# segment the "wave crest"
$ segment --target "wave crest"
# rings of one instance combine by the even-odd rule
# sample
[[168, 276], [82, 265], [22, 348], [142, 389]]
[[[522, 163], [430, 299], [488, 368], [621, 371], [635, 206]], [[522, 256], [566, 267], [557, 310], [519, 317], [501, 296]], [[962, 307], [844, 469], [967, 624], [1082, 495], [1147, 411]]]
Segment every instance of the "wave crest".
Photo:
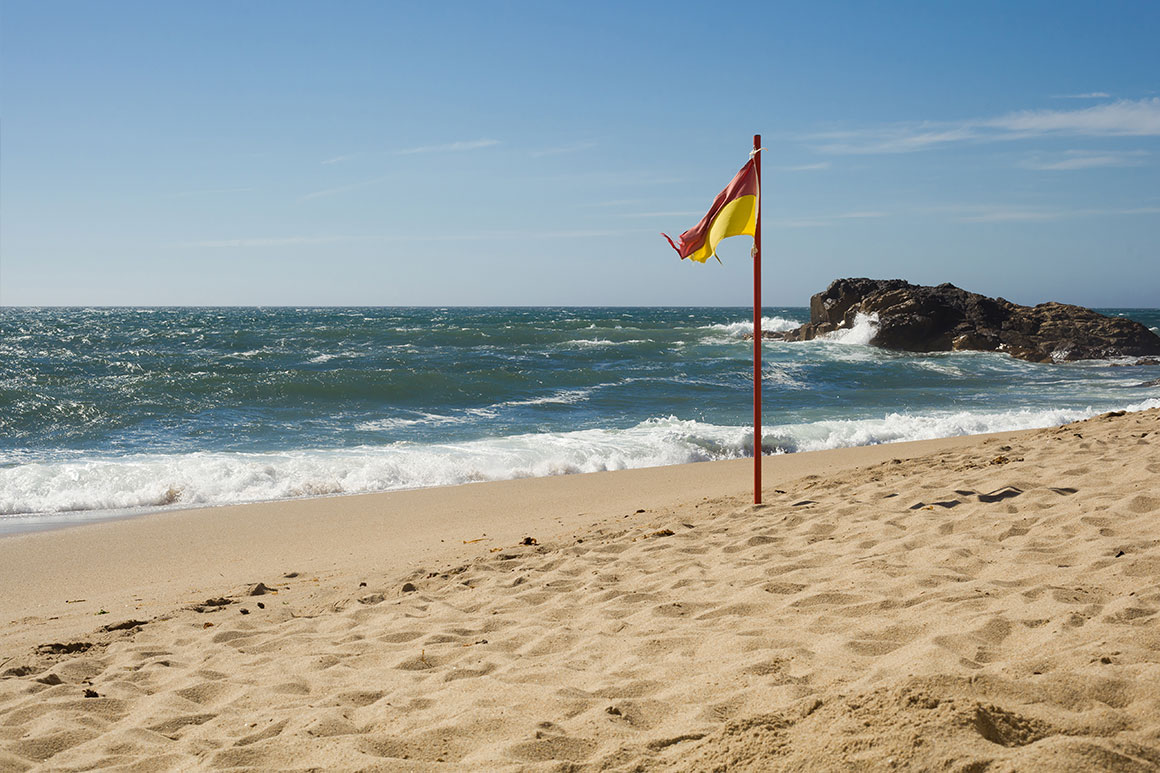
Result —
[[[0, 469], [0, 515], [10, 516], [85, 511], [119, 511], [177, 506], [220, 505], [321, 495], [358, 493], [459, 484], [469, 482], [624, 469], [738, 458], [752, 454], [752, 431], [749, 427], [719, 425], [670, 417], [652, 418], [628, 428], [517, 435], [458, 443], [428, 444], [405, 443], [337, 450], [307, 450], [290, 453], [197, 453], [166, 455], [140, 455], [54, 462], [28, 463]], [[995, 412], [891, 413], [879, 419], [831, 420], [768, 427], [763, 434], [763, 448], [785, 453], [1053, 426], [1089, 417], [1110, 409], [1027, 409]], [[1160, 397], [1121, 407], [1128, 412], [1160, 407]]]
[[[752, 320], [729, 323], [719, 323], [702, 326], [698, 329], [723, 332], [734, 338], [743, 338], [747, 336], [752, 336], [754, 326]], [[763, 332], [784, 332], [798, 328], [801, 323], [782, 317], [762, 317], [761, 328]]]

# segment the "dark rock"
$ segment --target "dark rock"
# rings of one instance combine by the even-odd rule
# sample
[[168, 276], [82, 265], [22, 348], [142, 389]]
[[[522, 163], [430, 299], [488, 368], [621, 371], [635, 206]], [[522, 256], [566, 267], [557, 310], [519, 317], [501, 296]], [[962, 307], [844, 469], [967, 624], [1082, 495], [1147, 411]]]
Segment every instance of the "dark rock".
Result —
[[258, 582], [249, 589], [248, 596], [259, 596], [274, 592], [274, 589], [267, 586], [262, 582]]
[[419, 589], [412, 583], [408, 582], [402, 586], [401, 591], [405, 593], [415, 592]]
[[909, 352], [974, 351], [1002, 351], [1024, 360], [1044, 362], [1160, 355], [1160, 337], [1138, 322], [1120, 317], [1107, 317], [1084, 307], [1051, 302], [1028, 308], [1000, 298], [990, 298], [946, 283], [935, 287], [914, 285], [902, 280], [877, 280], [865, 278], [836, 279], [824, 292], [812, 296], [810, 322], [786, 333], [765, 333], [763, 337], [791, 341], [802, 341], [852, 326], [858, 314], [877, 315], [877, 331], [869, 343], [884, 348]]

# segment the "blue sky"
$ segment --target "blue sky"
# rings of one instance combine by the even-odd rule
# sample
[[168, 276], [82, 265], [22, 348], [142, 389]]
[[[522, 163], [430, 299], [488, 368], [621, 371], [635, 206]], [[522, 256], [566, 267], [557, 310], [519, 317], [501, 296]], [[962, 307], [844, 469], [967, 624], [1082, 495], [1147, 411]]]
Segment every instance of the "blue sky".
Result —
[[1058, 300], [1096, 306], [1160, 306], [1160, 4], [1152, 2], [788, 3], [584, 2], [33, 2], [2, 0], [0, 15], [0, 303], [15, 305], [317, 304], [744, 305], [752, 300], [748, 238], [722, 243], [723, 265], [681, 263], [658, 233], [677, 234], [694, 224], [745, 159], [754, 132], [764, 138], [764, 297], [767, 305], [799, 305], [839, 276], [899, 277], [921, 283], [946, 282], [1024, 303]]

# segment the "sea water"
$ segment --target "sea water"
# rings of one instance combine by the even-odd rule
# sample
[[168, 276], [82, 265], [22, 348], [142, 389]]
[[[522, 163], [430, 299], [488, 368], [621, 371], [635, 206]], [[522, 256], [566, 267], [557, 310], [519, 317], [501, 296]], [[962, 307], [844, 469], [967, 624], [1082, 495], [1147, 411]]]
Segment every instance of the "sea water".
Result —
[[[0, 308], [0, 532], [33, 529], [95, 517], [172, 508], [378, 491], [737, 458], [752, 455], [751, 405], [752, 371], [751, 311], [733, 308]], [[1106, 361], [1052, 364], [1026, 363], [998, 353], [901, 354], [869, 347], [875, 321], [867, 319], [826, 339], [802, 343], [764, 342], [764, 453], [783, 453], [1056, 425], [1110, 410], [1160, 407], [1160, 389], [1141, 385], [1160, 377], [1158, 366], [1121, 367]], [[804, 308], [765, 308], [762, 330], [788, 330], [809, 319]], [[1160, 309], [1101, 310], [1159, 328]]]

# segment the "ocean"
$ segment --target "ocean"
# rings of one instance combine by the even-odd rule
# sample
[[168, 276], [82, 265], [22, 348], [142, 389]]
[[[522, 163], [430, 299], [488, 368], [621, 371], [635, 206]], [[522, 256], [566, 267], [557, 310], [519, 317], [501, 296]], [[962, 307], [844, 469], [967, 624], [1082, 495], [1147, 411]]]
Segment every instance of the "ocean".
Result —
[[[752, 455], [750, 310], [732, 308], [0, 308], [0, 534], [163, 509], [378, 491], [737, 458]], [[855, 328], [822, 340], [801, 343], [765, 342], [763, 450], [781, 453], [1049, 426], [1109, 411], [1160, 407], [1160, 389], [1141, 385], [1160, 376], [1160, 366], [1117, 367], [1108, 361], [1036, 365], [995, 353], [899, 354], [868, 347], [874, 322], [863, 318]], [[809, 318], [805, 308], [766, 308], [762, 325], [768, 331], [791, 329]], [[1127, 316], [1160, 330], [1158, 309], [1100, 309], [1107, 314]]]

